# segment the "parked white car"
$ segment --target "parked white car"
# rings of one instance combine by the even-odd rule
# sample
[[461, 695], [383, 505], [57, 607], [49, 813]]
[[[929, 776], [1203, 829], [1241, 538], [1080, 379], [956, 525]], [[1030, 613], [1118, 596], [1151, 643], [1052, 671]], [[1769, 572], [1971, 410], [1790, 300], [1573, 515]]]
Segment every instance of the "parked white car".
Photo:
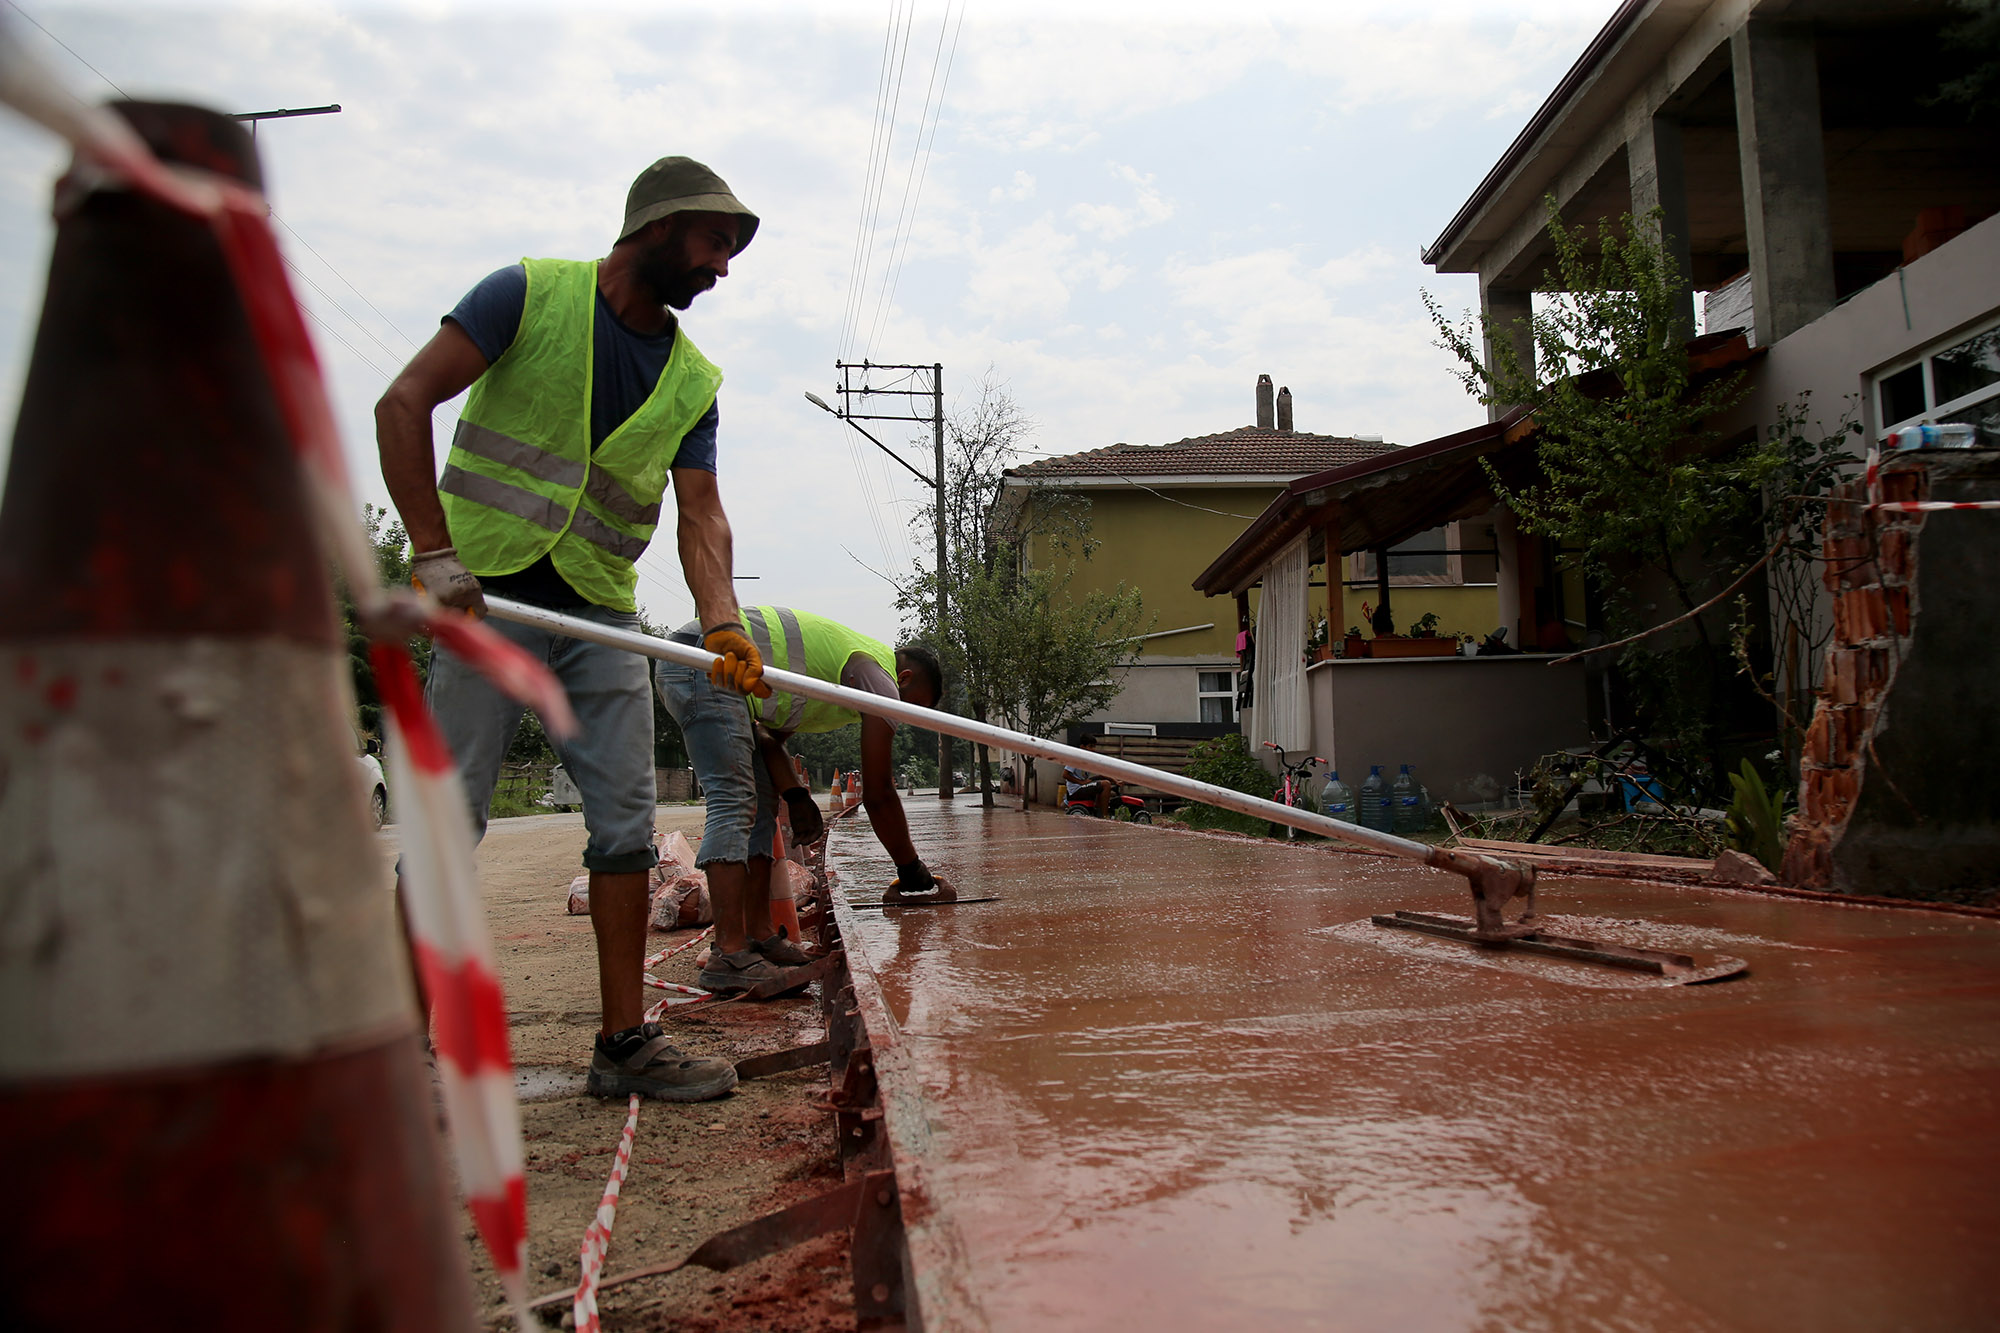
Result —
[[368, 793], [369, 806], [374, 828], [379, 829], [383, 827], [388, 817], [388, 799], [384, 772], [378, 755], [379, 741], [368, 740], [364, 751], [355, 757], [363, 775], [364, 786]]

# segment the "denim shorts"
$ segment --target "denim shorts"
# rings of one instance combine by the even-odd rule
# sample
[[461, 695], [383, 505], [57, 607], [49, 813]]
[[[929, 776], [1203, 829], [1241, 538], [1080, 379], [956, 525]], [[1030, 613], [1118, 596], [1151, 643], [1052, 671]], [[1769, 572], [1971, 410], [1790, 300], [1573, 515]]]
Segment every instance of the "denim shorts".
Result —
[[[582, 861], [587, 869], [608, 874], [647, 871], [658, 860], [654, 842], [655, 789], [653, 719], [645, 659], [637, 654], [490, 617], [486, 625], [544, 663], [563, 685], [579, 724], [578, 734], [565, 742], [549, 739], [581, 796], [588, 838]], [[525, 708], [500, 694], [466, 664], [438, 645], [434, 647], [426, 691], [428, 701], [456, 761], [471, 804], [476, 838], [485, 832], [493, 787]], [[621, 629], [638, 629], [638, 616], [589, 605], [564, 613]]]
[[[691, 764], [704, 790], [706, 805], [704, 832], [697, 855], [698, 864], [746, 862], [752, 856], [770, 856], [776, 829], [777, 792], [755, 744], [751, 718], [743, 695], [728, 687], [713, 687], [704, 671], [666, 662], [654, 662], [654, 681], [666, 709], [680, 726]], [[682, 643], [699, 643], [699, 636], [684, 630], [671, 636]]]

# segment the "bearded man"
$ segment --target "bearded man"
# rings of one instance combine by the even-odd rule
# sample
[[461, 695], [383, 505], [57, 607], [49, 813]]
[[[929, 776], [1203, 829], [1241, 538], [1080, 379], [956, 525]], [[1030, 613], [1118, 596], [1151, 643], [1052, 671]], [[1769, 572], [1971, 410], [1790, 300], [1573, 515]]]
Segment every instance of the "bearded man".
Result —
[[[683, 156], [654, 162], [632, 185], [619, 238], [602, 261], [528, 259], [492, 273], [470, 291], [392, 384], [375, 409], [384, 478], [413, 545], [413, 579], [445, 605], [484, 615], [483, 590], [619, 628], [637, 628], [636, 562], [653, 537], [670, 477], [675, 494], [679, 562], [715, 662], [715, 682], [747, 693], [756, 688], [763, 664], [741, 624], [732, 584], [732, 538], [714, 476], [720, 371], [697, 351], [674, 315], [723, 278], [759, 223], [712, 170]], [[726, 1095], [737, 1079], [729, 1063], [689, 1058], [643, 1017], [642, 974], [654, 839], [653, 719], [646, 660], [633, 654], [510, 622], [498, 631], [547, 664], [564, 686], [581, 728], [557, 753], [580, 792], [589, 839], [583, 854], [597, 951], [602, 1018], [587, 1082], [593, 1094], [695, 1101]], [[428, 700], [453, 751], [482, 836], [497, 775], [524, 711], [439, 647], [428, 677]], [[430, 413], [470, 387], [442, 476], [435, 471]]]

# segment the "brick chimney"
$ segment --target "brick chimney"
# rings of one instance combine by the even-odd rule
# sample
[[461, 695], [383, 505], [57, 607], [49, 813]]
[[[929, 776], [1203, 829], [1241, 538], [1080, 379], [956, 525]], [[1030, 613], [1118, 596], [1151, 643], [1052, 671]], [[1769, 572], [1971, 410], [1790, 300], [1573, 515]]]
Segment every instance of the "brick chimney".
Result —
[[1275, 429], [1272, 380], [1268, 374], [1260, 374], [1256, 387], [1256, 427], [1267, 430]]
[[1290, 432], [1294, 430], [1293, 403], [1292, 396], [1288, 387], [1279, 387], [1276, 400], [1276, 430]]

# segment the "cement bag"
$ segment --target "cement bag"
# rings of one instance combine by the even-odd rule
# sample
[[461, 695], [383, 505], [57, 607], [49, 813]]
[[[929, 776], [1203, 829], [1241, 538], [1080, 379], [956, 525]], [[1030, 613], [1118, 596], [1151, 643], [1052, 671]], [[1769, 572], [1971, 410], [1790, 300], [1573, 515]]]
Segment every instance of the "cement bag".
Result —
[[684, 874], [699, 873], [696, 863], [696, 854], [686, 835], [678, 830], [659, 836], [656, 842], [659, 858], [655, 868], [656, 882], [662, 883]]
[[669, 931], [707, 925], [713, 923], [713, 911], [705, 873], [697, 870], [670, 879], [654, 892], [651, 924], [654, 929]]
[[677, 830], [656, 838], [659, 859], [653, 871], [653, 909], [650, 920], [652, 928], [667, 931], [707, 925], [713, 922], [713, 912], [705, 873], [696, 867], [694, 850], [686, 835]]
[[569, 885], [567, 901], [567, 912], [571, 915], [587, 915], [589, 911], [589, 878], [588, 873], [575, 877]]

